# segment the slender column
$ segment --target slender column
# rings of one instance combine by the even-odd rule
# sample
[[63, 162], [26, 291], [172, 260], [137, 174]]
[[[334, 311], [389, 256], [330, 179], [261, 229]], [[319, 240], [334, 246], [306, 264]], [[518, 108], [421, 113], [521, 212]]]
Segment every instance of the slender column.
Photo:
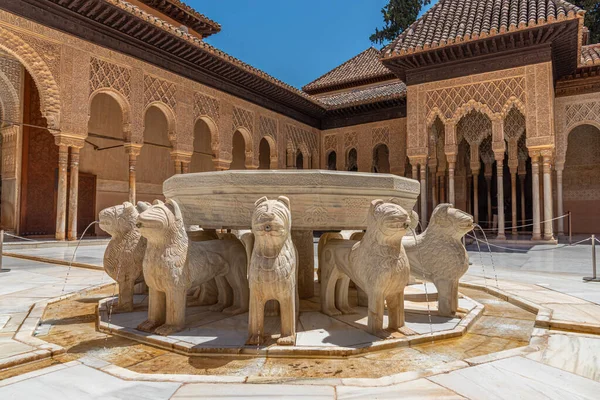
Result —
[[537, 152], [531, 152], [532, 174], [532, 191], [533, 213], [533, 231], [532, 240], [541, 240], [540, 212], [540, 193], [539, 170], [539, 151]]
[[553, 240], [553, 210], [552, 187], [552, 169], [551, 164], [552, 150], [542, 150], [543, 160], [543, 175], [544, 207], [544, 240]]
[[478, 191], [479, 173], [479, 169], [472, 169], [472, 173], [473, 181], [472, 185], [473, 187], [473, 214], [475, 223], [479, 223], [479, 210]]
[[[563, 173], [564, 165], [556, 164], [555, 168], [556, 170], [557, 194], [557, 213], [558, 213], [557, 217], [564, 215], [563, 198]], [[564, 220], [565, 219], [561, 218], [557, 220], [558, 235], [564, 235]]]
[[521, 224], [519, 225], [526, 225], [526, 211], [525, 190], [525, 183], [526, 175], [522, 174], [519, 174], [519, 178], [521, 193], [521, 197], [520, 201], [521, 205]]
[[127, 143], [125, 145], [125, 150], [129, 157], [129, 200], [132, 204], [136, 204], [136, 170], [137, 158], [141, 151], [141, 144]]
[[446, 154], [448, 162], [448, 169], [449, 173], [448, 182], [448, 202], [454, 206], [456, 205], [455, 198], [455, 168], [457, 155], [455, 153], [451, 154]]
[[492, 198], [491, 194], [492, 182], [492, 164], [487, 163], [485, 166], [485, 172], [484, 170], [486, 184], [487, 202], [487, 222], [490, 227], [493, 222], [492, 207]]
[[182, 173], [185, 174], [189, 173], [189, 167], [190, 163], [188, 162], [183, 162], [181, 163], [182, 169]]
[[516, 183], [517, 179], [517, 168], [510, 168], [511, 180], [511, 219], [511, 223], [512, 227], [511, 232], [514, 236], [518, 233], [516, 227], [518, 226], [517, 209], [517, 187]]
[[421, 182], [420, 180], [421, 188], [421, 213], [420, 217], [424, 228], [427, 224], [427, 196], [426, 173], [426, 163], [424, 159], [420, 164], [420, 174]]
[[443, 172], [438, 172], [439, 184], [440, 199], [440, 203], [447, 203], [446, 199], [445, 182], [445, 171]]
[[[413, 159], [412, 161], [411, 159], [412, 173], [412, 179], [419, 181], [418, 170], [418, 166], [417, 161]], [[420, 202], [415, 203], [415, 207], [419, 215], [421, 216], [422, 212], [421, 214]]]
[[437, 192], [436, 173], [436, 167], [429, 167], [433, 170], [432, 171], [430, 175], [432, 184], [431, 183], [432, 199], [432, 208], [435, 209], [435, 208], [438, 204]]
[[78, 192], [79, 170], [79, 159], [80, 155], [78, 147], [71, 147], [70, 172], [69, 198], [68, 209], [68, 240], [76, 240], [78, 234], [77, 229], [78, 207]]
[[58, 177], [57, 200], [56, 231], [55, 236], [56, 240], [65, 240], [67, 204], [67, 178], [68, 156], [68, 146], [64, 145], [59, 145], [58, 164]]
[[500, 153], [495, 153], [496, 162], [497, 166], [497, 197], [498, 219], [498, 232], [497, 239], [502, 240], [506, 240], [505, 231], [505, 226], [504, 203], [504, 195], [503, 172], [504, 152]]
[[182, 170], [181, 161], [177, 160], [174, 161], [175, 170], [175, 174], [181, 174], [182, 172]]

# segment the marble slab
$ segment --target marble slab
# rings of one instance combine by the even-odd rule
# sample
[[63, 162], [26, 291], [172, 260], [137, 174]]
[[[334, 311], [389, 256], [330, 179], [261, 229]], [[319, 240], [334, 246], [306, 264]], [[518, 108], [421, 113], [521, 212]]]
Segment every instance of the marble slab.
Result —
[[56, 400], [79, 400], [83, 399], [98, 400], [114, 399], [131, 400], [137, 399], [158, 400], [168, 400], [180, 386], [180, 383], [162, 382], [147, 382], [125, 381], [84, 365], [79, 365], [67, 368], [21, 381], [8, 386], [0, 387], [0, 399], [33, 399]]
[[335, 399], [335, 389], [330, 386], [304, 385], [278, 385], [256, 384], [187, 384], [182, 387], [173, 395], [172, 400], [196, 399], [211, 400], [227, 400], [249, 398], [255, 399], [268, 400], [282, 399], [291, 400], [331, 400]]
[[511, 400], [518, 399], [541, 399], [570, 400], [597, 399], [600, 392], [600, 383], [582, 377], [535, 361], [520, 357], [513, 357], [505, 359], [455, 371], [446, 374], [429, 377], [430, 380], [447, 388], [465, 397], [473, 399], [488, 399], [492, 400], [501, 399]]
[[600, 382], [600, 337], [596, 336], [588, 336], [569, 334], [552, 334], [548, 339], [547, 347], [542, 351], [531, 354], [527, 358], [591, 379]]
[[406, 400], [429, 400], [433, 399], [442, 400], [446, 400], [465, 399], [463, 397], [446, 388], [432, 382], [426, 379], [418, 379], [413, 381], [396, 385], [381, 387], [365, 387], [339, 386], [336, 388], [337, 400], [395, 400], [399, 399]]

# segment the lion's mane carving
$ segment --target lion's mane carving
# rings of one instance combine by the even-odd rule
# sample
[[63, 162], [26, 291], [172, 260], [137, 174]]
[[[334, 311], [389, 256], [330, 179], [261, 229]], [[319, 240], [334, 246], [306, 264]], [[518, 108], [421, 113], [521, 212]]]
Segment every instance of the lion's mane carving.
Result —
[[409, 214], [399, 205], [381, 200], [373, 200], [369, 212], [366, 231], [361, 241], [345, 240], [326, 235], [319, 242], [319, 264], [321, 268], [321, 296], [322, 312], [328, 315], [336, 315], [353, 312], [348, 303], [348, 287], [351, 279], [368, 295], [368, 332], [381, 336], [388, 336], [383, 330], [384, 302], [387, 302], [389, 314], [389, 329], [396, 330], [404, 326], [404, 307], [403, 298], [404, 290], [409, 278], [409, 263], [402, 244], [402, 239], [409, 227], [410, 219]]
[[458, 309], [458, 280], [468, 271], [468, 254], [461, 241], [462, 237], [473, 229], [473, 217], [463, 211], [453, 208], [451, 204], [439, 204], [433, 212], [427, 229], [415, 239], [412, 235], [408, 235], [402, 240], [410, 262], [411, 274], [417, 278], [434, 283], [438, 292], [438, 306], [439, 314], [443, 316], [453, 316]]
[[106, 208], [99, 213], [100, 228], [112, 236], [104, 254], [103, 265], [107, 274], [118, 283], [119, 294], [117, 311], [129, 312], [133, 310], [133, 297], [135, 284], [143, 281], [143, 260], [146, 248], [146, 239], [142, 237], [140, 232], [136, 225], [138, 214], [149, 207], [150, 203], [138, 202], [137, 207], [126, 201], [122, 205]]
[[264, 333], [264, 313], [265, 305], [270, 299], [279, 301], [281, 320], [281, 336], [278, 340], [278, 345], [295, 345], [296, 315], [299, 304], [297, 289], [297, 253], [291, 238], [291, 215], [289, 199], [283, 196], [275, 200], [268, 200], [265, 196], [255, 203], [255, 208], [252, 218], [252, 229], [253, 237], [246, 236], [247, 249], [251, 249], [249, 268], [248, 273], [250, 288], [249, 334], [248, 344], [260, 344]]
[[[150, 290], [148, 316], [148, 320], [139, 325], [138, 329], [148, 332], [154, 331], [161, 335], [168, 335], [181, 330], [185, 325], [186, 294], [191, 287], [200, 285], [212, 279], [216, 280], [219, 291], [219, 302], [210, 310], [223, 312], [231, 315], [243, 313], [248, 310], [248, 285], [246, 275], [246, 253], [241, 241], [225, 240], [213, 240], [197, 242], [190, 241], [186, 233], [180, 209], [176, 202], [170, 200], [165, 203], [157, 200], [145, 211], [138, 216], [137, 224], [142, 235], [147, 238], [148, 244], [143, 263], [144, 275]], [[232, 303], [230, 307], [224, 308]]]

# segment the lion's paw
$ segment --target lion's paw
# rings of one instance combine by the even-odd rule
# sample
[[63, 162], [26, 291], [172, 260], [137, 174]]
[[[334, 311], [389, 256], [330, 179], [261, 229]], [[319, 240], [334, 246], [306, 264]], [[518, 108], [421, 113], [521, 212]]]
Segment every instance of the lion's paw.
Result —
[[137, 326], [137, 330], [138, 330], [149, 333], [154, 331], [160, 324], [152, 320], [146, 320]]
[[341, 309], [341, 313], [345, 315], [348, 314], [356, 314], [357, 312], [357, 311], [350, 307], [344, 307]]
[[342, 315], [342, 312], [340, 310], [333, 308], [331, 309], [326, 309], [322, 310], [323, 313], [329, 316], [337, 316]]
[[252, 334], [248, 339], [246, 342], [246, 345], [260, 345], [263, 341], [261, 335], [257, 334]]
[[292, 335], [288, 336], [282, 337], [277, 340], [277, 344], [281, 346], [294, 346], [295, 344], [295, 335]]
[[180, 331], [185, 327], [172, 325], [165, 324], [155, 329], [155, 333], [162, 336], [167, 336]]
[[221, 303], [217, 303], [209, 307], [208, 310], [214, 312], [221, 312], [227, 307], [226, 305]]

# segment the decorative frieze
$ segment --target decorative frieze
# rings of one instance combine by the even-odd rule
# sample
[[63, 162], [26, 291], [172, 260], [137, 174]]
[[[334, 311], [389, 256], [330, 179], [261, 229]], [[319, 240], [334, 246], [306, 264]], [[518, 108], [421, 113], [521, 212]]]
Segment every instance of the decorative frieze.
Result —
[[172, 110], [176, 110], [177, 100], [176, 101], [177, 88], [175, 84], [171, 82], [149, 75], [144, 75], [144, 96], [145, 106], [155, 102], [160, 102], [169, 106]]
[[127, 100], [131, 101], [131, 69], [94, 57], [92, 57], [90, 63], [90, 94], [100, 89], [109, 88], [121, 93]]
[[200, 93], [195, 92], [194, 95], [194, 114], [196, 118], [203, 116], [208, 116], [212, 118], [215, 122], [219, 120], [220, 112], [220, 107], [219, 100], [213, 97]]

